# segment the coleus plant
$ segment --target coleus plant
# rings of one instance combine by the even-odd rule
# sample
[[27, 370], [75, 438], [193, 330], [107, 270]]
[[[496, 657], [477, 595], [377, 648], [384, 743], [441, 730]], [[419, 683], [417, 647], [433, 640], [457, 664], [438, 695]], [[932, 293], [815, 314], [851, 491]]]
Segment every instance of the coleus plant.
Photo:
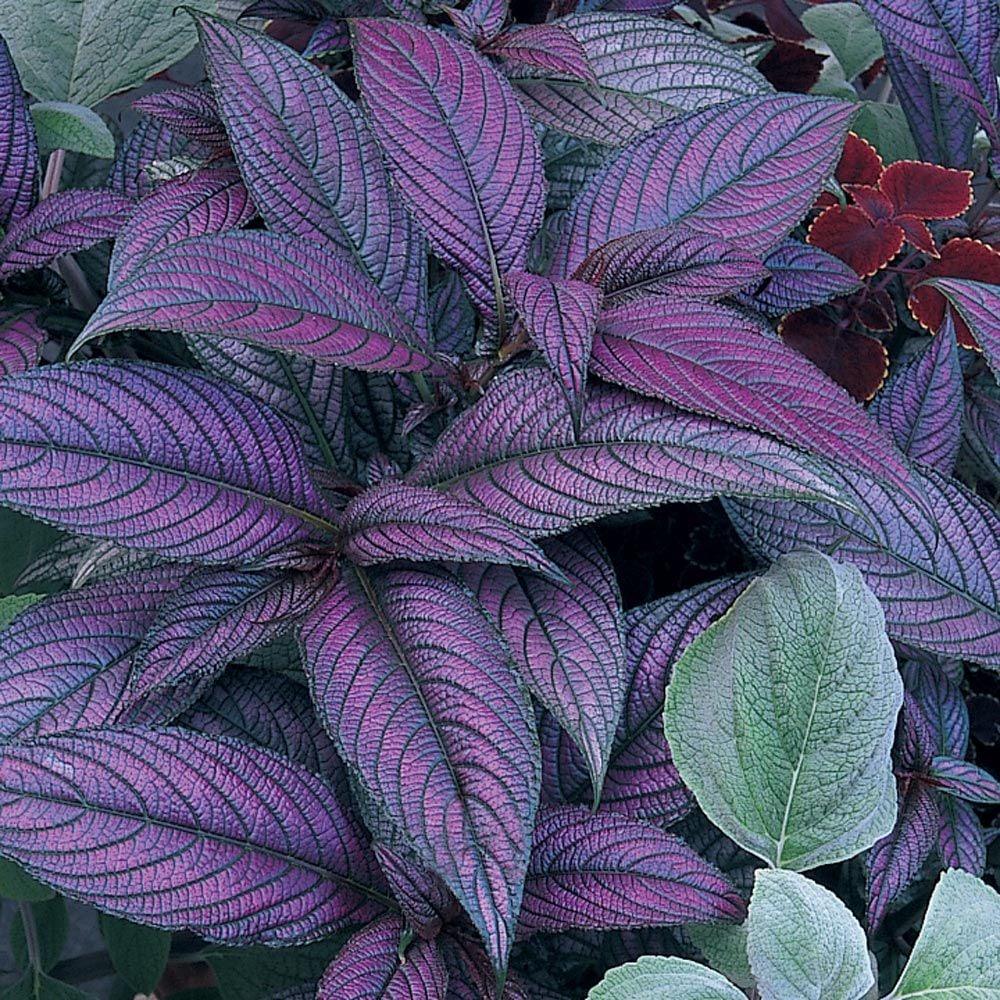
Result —
[[[744, 919], [748, 854], [795, 872], [868, 852], [871, 930], [937, 844], [945, 864], [977, 867], [972, 855], [912, 832], [907, 789], [923, 788], [943, 816], [955, 801], [995, 802], [995, 782], [968, 760], [959, 729], [938, 736], [917, 691], [944, 658], [1000, 668], [1000, 525], [994, 507], [956, 479], [964, 376], [944, 334], [900, 371], [869, 411], [775, 333], [773, 317], [854, 291], [859, 275], [801, 226], [844, 152], [854, 109], [844, 100], [778, 93], [736, 49], [683, 24], [627, 13], [568, 13], [533, 27], [512, 26], [506, 6], [476, 2], [443, 17], [406, 6], [348, 17], [324, 4], [254, 4], [251, 14], [299, 16], [328, 34], [307, 49], [327, 56], [328, 72], [270, 36], [218, 18], [196, 18], [211, 86], [167, 90], [137, 102], [150, 119], [128, 138], [104, 189], [61, 191], [51, 157], [43, 181], [30, 110], [8, 50], [1, 50], [4, 109], [0, 277], [6, 281], [0, 348], [0, 502], [77, 535], [49, 559], [84, 584], [29, 605], [0, 634], [0, 852], [43, 883], [114, 916], [223, 943], [294, 945], [351, 933], [318, 982], [320, 997], [555, 995], [529, 959], [539, 939], [570, 955], [573, 935], [685, 924], [670, 946], [714, 948], [693, 926]], [[624, 613], [614, 564], [590, 524], [644, 507], [718, 498], [768, 574], [727, 579]], [[772, 644], [809, 663], [851, 766], [820, 750], [812, 727], [775, 717], [749, 755], [719, 721], [767, 678], [805, 683], [794, 663], [728, 659], [717, 648], [758, 634], [768, 607], [790, 608], [810, 594]], [[995, 369], [1000, 363], [992, 272], [950, 271], [914, 288], [942, 293]], [[842, 915], [819, 886], [758, 874], [750, 913], [801, 906]], [[939, 216], [905, 200], [881, 174], [870, 183], [903, 233]], [[37, 366], [59, 296], [65, 328], [78, 335], [60, 363]], [[714, 696], [684, 673], [717, 656], [738, 672]], [[997, 441], [986, 372], [974, 384], [978, 440]], [[73, 255], [114, 238], [99, 288]], [[890, 637], [909, 672], [894, 772], [891, 752], [902, 690]], [[798, 764], [775, 753], [786, 724], [805, 736]], [[855, 930], [844, 996], [872, 986], [859, 971]], [[967, 837], [986, 837], [969, 809], [947, 813]], [[34, 954], [23, 987], [39, 993], [48, 971]], [[728, 848], [707, 849], [694, 824], [722, 829]], [[778, 818], [742, 814], [772, 792]], [[818, 619], [844, 641], [815, 650]], [[669, 688], [667, 743], [658, 723], [671, 667]], [[690, 842], [666, 829], [688, 817]], [[360, 99], [338, 75], [349, 63]], [[50, 263], [64, 283], [46, 293]]]

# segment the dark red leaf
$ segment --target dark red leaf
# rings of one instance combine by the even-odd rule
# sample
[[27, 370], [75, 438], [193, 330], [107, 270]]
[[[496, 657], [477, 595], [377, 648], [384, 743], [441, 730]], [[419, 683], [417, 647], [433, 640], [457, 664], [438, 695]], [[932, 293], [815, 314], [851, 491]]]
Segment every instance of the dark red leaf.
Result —
[[904, 231], [893, 222], [883, 220], [873, 221], [861, 208], [854, 206], [831, 206], [823, 211], [812, 224], [807, 235], [807, 242], [833, 254], [848, 263], [860, 277], [868, 277], [880, 270], [899, 252], [904, 241]]
[[851, 131], [847, 137], [840, 160], [835, 172], [835, 178], [841, 184], [859, 184], [873, 187], [877, 186], [883, 171], [883, 163], [881, 157], [872, 145]]
[[892, 297], [884, 290], [873, 290], [869, 289], [868, 294], [857, 304], [855, 314], [857, 318], [867, 329], [882, 332], [887, 332], [893, 330], [896, 324], [896, 311]]
[[855, 205], [863, 211], [873, 220], [891, 220], [895, 214], [894, 206], [888, 196], [877, 189], [866, 185], [844, 184], [844, 188], [850, 195]]
[[798, 93], [808, 93], [819, 80], [826, 57], [798, 42], [776, 38], [771, 48], [757, 66], [762, 75], [780, 91]]
[[914, 215], [922, 219], [945, 219], [957, 217], [965, 212], [972, 204], [971, 171], [951, 169], [933, 164], [916, 161], [897, 161], [886, 168], [879, 183], [880, 190], [890, 198], [898, 214]]
[[940, 256], [934, 237], [927, 224], [923, 220], [912, 215], [900, 215], [895, 218], [894, 222], [903, 230], [906, 240], [916, 249], [935, 258]]

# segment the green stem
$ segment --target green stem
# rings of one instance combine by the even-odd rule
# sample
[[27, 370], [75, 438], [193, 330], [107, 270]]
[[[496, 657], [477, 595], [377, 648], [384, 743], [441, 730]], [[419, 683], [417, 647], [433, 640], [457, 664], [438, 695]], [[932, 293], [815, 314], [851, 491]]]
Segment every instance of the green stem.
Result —
[[18, 909], [21, 919], [29, 961], [32, 968], [37, 971], [41, 971], [41, 955], [36, 923], [30, 903], [18, 901]]

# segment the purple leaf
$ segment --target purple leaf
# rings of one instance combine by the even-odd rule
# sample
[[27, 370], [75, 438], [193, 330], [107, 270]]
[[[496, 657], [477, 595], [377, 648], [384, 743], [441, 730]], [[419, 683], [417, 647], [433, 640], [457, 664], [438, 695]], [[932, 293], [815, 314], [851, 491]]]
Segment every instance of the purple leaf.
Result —
[[327, 16], [327, 5], [321, 0], [256, 0], [244, 9], [239, 15], [239, 19], [254, 17], [269, 19], [285, 19], [308, 23], [313, 22], [318, 22]]
[[935, 732], [916, 699], [909, 691], [905, 691], [903, 704], [897, 727], [895, 750], [899, 767], [906, 771], [924, 772], [935, 754]]
[[42, 348], [47, 336], [46, 330], [39, 324], [39, 314], [37, 310], [25, 311], [16, 311], [12, 309], [5, 309], [0, 312], [0, 378], [30, 369], [39, 363]]
[[928, 773], [928, 780], [938, 790], [971, 802], [988, 805], [1000, 805], [1000, 782], [986, 771], [971, 762], [949, 756], [936, 756], [931, 763]]
[[113, 287], [127, 280], [145, 258], [172, 244], [191, 237], [217, 234], [241, 227], [256, 214], [256, 209], [235, 168], [224, 167], [217, 169], [203, 170], [190, 177], [179, 178], [162, 183], [138, 205], [131, 218], [118, 235], [110, 263], [109, 286]]
[[357, 564], [365, 566], [401, 559], [420, 561], [492, 562], [521, 566], [544, 573], [561, 574], [542, 550], [502, 518], [463, 498], [453, 497], [433, 489], [385, 480], [353, 499], [342, 514], [346, 544], [344, 553]]
[[986, 861], [986, 844], [982, 825], [971, 804], [961, 799], [947, 795], [938, 797], [939, 821], [937, 847], [942, 865], [946, 868], [960, 868], [980, 877], [984, 874]]
[[587, 53], [581, 42], [565, 24], [561, 23], [520, 25], [493, 39], [485, 49], [488, 54], [498, 57], [508, 64], [507, 74], [516, 73], [517, 64], [539, 69], [552, 71], [555, 75], [581, 81], [596, 87], [601, 86], [591, 67]]
[[969, 713], [959, 686], [936, 664], [910, 661], [903, 665], [902, 671], [907, 690], [930, 728], [932, 735], [932, 748], [929, 756], [942, 755], [962, 757], [966, 754], [970, 731]]
[[399, 570], [376, 575], [344, 565], [338, 585], [309, 617], [301, 630], [305, 665], [317, 706], [344, 759], [379, 810], [408, 837], [422, 861], [439, 874], [471, 916], [498, 968], [506, 964], [520, 901], [539, 786], [537, 751], [528, 705], [500, 639], [470, 591], [442, 571]]
[[499, 34], [510, 16], [508, 0], [470, 0], [462, 11], [455, 8], [446, 8], [445, 12], [452, 20], [460, 37], [465, 41], [474, 43], [487, 42]]
[[78, 339], [76, 347], [102, 334], [134, 328], [223, 335], [265, 347], [368, 370], [423, 371], [435, 369], [435, 362], [406, 341], [407, 324], [401, 313], [343, 256], [296, 239], [263, 232], [234, 232], [194, 238], [169, 245], [146, 259], [104, 299]]
[[632, 231], [680, 223], [757, 256], [775, 247], [804, 215], [836, 163], [855, 107], [825, 98], [782, 94], [750, 98], [690, 114], [630, 145], [588, 183], [572, 209], [552, 266], [554, 275], [570, 274], [595, 247]]
[[975, 460], [988, 473], [984, 478], [1000, 477], [1000, 394], [990, 395], [973, 384], [967, 388], [965, 404], [963, 428], [963, 442]]
[[300, 561], [305, 553], [334, 541], [332, 512], [310, 479], [301, 448], [281, 419], [257, 400], [216, 379], [193, 372], [146, 364], [97, 362], [39, 368], [0, 381], [0, 502], [75, 532], [176, 558], [211, 563], [279, 564]]
[[867, 854], [867, 920], [869, 933], [874, 933], [880, 926], [891, 904], [916, 877], [937, 841], [938, 831], [938, 809], [934, 793], [920, 781], [910, 781], [901, 797], [897, 822], [891, 833], [873, 846]]
[[995, 377], [1000, 381], [1000, 306], [1000, 286], [969, 280], [954, 278], [935, 278], [921, 284], [937, 289], [944, 294], [956, 311], [967, 324], [982, 350], [983, 354]]
[[574, 272], [574, 278], [599, 285], [604, 293], [604, 304], [609, 307], [648, 295], [665, 295], [680, 298], [711, 299], [731, 295], [751, 284], [762, 282], [770, 273], [755, 257], [680, 226], [643, 230], [620, 237], [593, 250]]
[[873, 416], [892, 436], [898, 448], [911, 459], [931, 466], [947, 476], [954, 470], [960, 444], [963, 403], [963, 383], [953, 325], [949, 314], [941, 331], [921, 353], [893, 377], [883, 391], [878, 394], [871, 408]]
[[[441, 938], [448, 974], [448, 1000], [497, 1000], [496, 977], [489, 959], [480, 946], [465, 938], [450, 935]], [[522, 989], [519, 978], [512, 973], [507, 976], [501, 1000], [540, 1000], [534, 994], [530, 995]]]
[[540, 149], [530, 124], [510, 86], [486, 60], [457, 41], [431, 29], [387, 21], [359, 19], [351, 22], [355, 53], [355, 73], [376, 136], [385, 151], [389, 169], [409, 210], [424, 229], [435, 252], [465, 278], [472, 298], [487, 318], [503, 320], [502, 274], [524, 267], [529, 243], [543, 218], [544, 186]]
[[494, 380], [486, 397], [452, 424], [421, 464], [410, 475], [410, 481], [469, 499], [502, 516], [522, 530], [538, 536], [557, 534], [611, 513], [658, 504], [668, 500], [694, 500], [724, 494], [832, 496], [808, 457], [764, 436], [683, 413], [661, 403], [637, 398], [619, 390], [599, 388], [590, 393], [577, 436], [559, 382], [545, 368], [511, 372]]
[[768, 559], [804, 546], [836, 552], [837, 561], [855, 564], [882, 604], [890, 637], [944, 656], [959, 656], [987, 666], [1000, 667], [1000, 549], [983, 544], [983, 540], [1000, 536], [1000, 517], [984, 500], [931, 469], [916, 474], [933, 517], [899, 490], [889, 489], [870, 477], [841, 468], [836, 473], [842, 482], [844, 499], [860, 513], [823, 504], [726, 503], [734, 524], [752, 549]]
[[39, 157], [35, 129], [28, 109], [22, 85], [5, 39], [0, 35], [0, 228], [5, 229], [22, 219], [29, 213], [36, 201], [39, 165]]
[[462, 575], [499, 627], [529, 689], [553, 715], [578, 746], [585, 759], [596, 801], [599, 796], [617, 724], [623, 707], [627, 682], [620, 594], [609, 558], [596, 538], [581, 531], [547, 543], [545, 551], [565, 576], [560, 582], [500, 566], [470, 567]]
[[346, 21], [341, 18], [327, 18], [318, 24], [310, 37], [308, 44], [301, 54], [307, 59], [313, 59], [349, 49], [351, 43], [349, 30]]
[[563, 386], [569, 408], [577, 417], [581, 410], [588, 366], [598, 314], [601, 304], [601, 291], [590, 284], [572, 280], [553, 280], [523, 272], [516, 272], [505, 277], [516, 310], [536, 347], [541, 351], [552, 371], [558, 375]]
[[420, 322], [426, 313], [426, 252], [423, 242], [390, 187], [376, 142], [357, 108], [326, 75], [283, 43], [229, 22], [205, 17], [198, 20], [207, 67], [217, 89], [218, 105], [241, 172], [270, 229], [345, 252], [407, 316], [411, 323]]
[[681, 839], [643, 821], [609, 813], [592, 814], [583, 807], [549, 807], [539, 813], [518, 928], [521, 937], [540, 931], [559, 931], [572, 928], [609, 929], [662, 925], [694, 921], [740, 921], [747, 913], [742, 898], [720, 872], [697, 855]]
[[154, 189], [154, 184], [145, 171], [148, 166], [157, 161], [167, 160], [183, 152], [189, 145], [189, 139], [174, 132], [162, 123], [146, 119], [139, 122], [119, 149], [107, 181], [108, 189], [127, 198], [136, 199], [149, 193]]
[[460, 909], [454, 897], [438, 877], [417, 863], [392, 851], [384, 845], [376, 843], [373, 847], [379, 864], [408, 923], [421, 937], [430, 940], [437, 936], [444, 923], [458, 915]]
[[772, 434], [800, 448], [834, 461], [844, 461], [911, 494], [917, 493], [909, 469], [889, 439], [848, 393], [797, 351], [778, 340], [760, 320], [715, 303], [687, 302], [680, 311], [670, 298], [654, 298], [626, 305], [602, 314], [591, 362], [592, 371], [600, 377], [691, 410]]
[[439, 352], [461, 357], [472, 353], [474, 339], [476, 314], [473, 306], [466, 293], [461, 279], [455, 271], [447, 270], [443, 278], [431, 291], [429, 297], [429, 311], [431, 318], [431, 326], [435, 333], [434, 345]]
[[229, 141], [224, 127], [220, 119], [218, 105], [210, 88], [199, 86], [189, 86], [149, 94], [133, 102], [133, 108], [168, 126], [173, 132], [187, 137], [205, 146], [219, 149], [227, 147]]
[[83, 250], [103, 240], [114, 238], [127, 221], [134, 207], [131, 201], [108, 191], [92, 190], [78, 190], [58, 193], [46, 199], [12, 225], [0, 245], [0, 279], [22, 271], [40, 268], [62, 255]]
[[351, 923], [371, 919], [387, 899], [359, 824], [341, 807], [327, 782], [264, 748], [173, 729], [121, 728], [63, 737], [48, 737], [24, 746], [9, 745], [0, 750], [0, 852], [63, 893], [106, 912], [167, 930], [187, 928], [209, 940], [223, 942], [303, 943]]
[[680, 114], [749, 95], [770, 92], [770, 85], [750, 63], [723, 43], [683, 24], [628, 14], [580, 13], [561, 18], [548, 28], [559, 27], [578, 43], [597, 85], [577, 73], [567, 73], [564, 66], [542, 64], [538, 69], [526, 64], [509, 66], [506, 71], [518, 88], [529, 114], [547, 126], [583, 138], [614, 146], [623, 145]]
[[789, 239], [782, 242], [765, 256], [763, 262], [771, 274], [771, 280], [750, 297], [752, 304], [768, 313], [783, 313], [822, 303], [855, 291], [859, 286], [858, 276], [847, 264], [820, 248]]
[[405, 929], [405, 921], [399, 916], [382, 916], [354, 934], [342, 948], [324, 974], [318, 985], [316, 1000], [431, 1000], [445, 1000], [447, 992], [447, 970], [435, 943], [418, 939], [406, 948], [405, 955], [401, 953], [401, 942]]
[[114, 580], [45, 598], [24, 611], [0, 636], [0, 739], [4, 742], [108, 725], [115, 720], [126, 689], [133, 655], [163, 602], [180, 583], [187, 570], [175, 566], [135, 572], [126, 580]]

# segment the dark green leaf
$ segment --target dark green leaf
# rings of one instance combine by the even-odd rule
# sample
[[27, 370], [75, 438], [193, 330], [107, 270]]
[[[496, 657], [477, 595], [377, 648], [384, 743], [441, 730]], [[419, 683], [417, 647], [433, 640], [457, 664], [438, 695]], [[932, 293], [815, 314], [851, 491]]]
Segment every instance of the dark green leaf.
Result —
[[168, 932], [104, 914], [99, 914], [99, 926], [115, 970], [130, 984], [135, 992], [151, 993], [161, 977], [169, 955], [171, 936]]

